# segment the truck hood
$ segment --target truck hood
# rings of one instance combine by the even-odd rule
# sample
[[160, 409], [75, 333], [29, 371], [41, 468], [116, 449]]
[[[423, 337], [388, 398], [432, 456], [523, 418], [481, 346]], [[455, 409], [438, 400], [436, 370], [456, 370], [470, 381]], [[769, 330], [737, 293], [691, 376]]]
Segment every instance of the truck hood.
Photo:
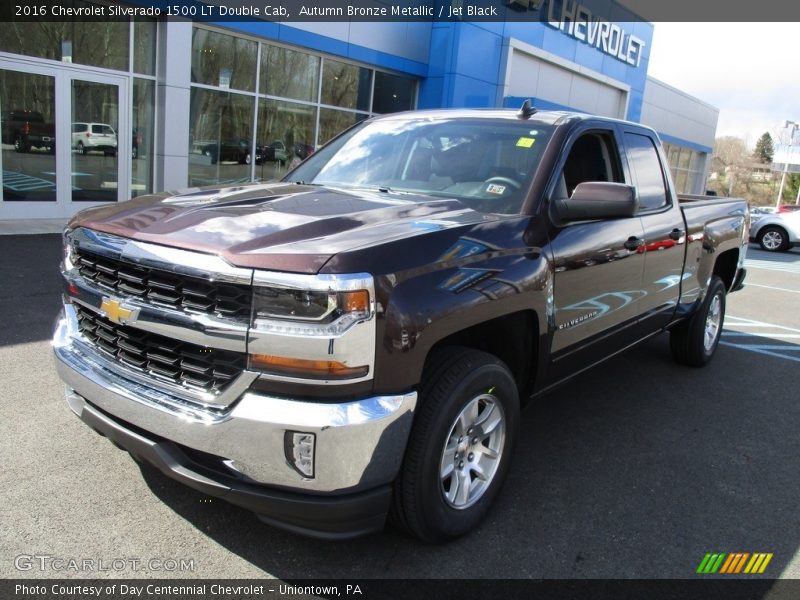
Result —
[[426, 196], [281, 183], [270, 183], [198, 189], [145, 196], [119, 204], [89, 209], [78, 214], [70, 222], [70, 228], [83, 227], [128, 238], [218, 255], [235, 266], [303, 273], [317, 273], [330, 258], [339, 253], [438, 230], [496, 220], [493, 216], [471, 210], [455, 199], [432, 199]]

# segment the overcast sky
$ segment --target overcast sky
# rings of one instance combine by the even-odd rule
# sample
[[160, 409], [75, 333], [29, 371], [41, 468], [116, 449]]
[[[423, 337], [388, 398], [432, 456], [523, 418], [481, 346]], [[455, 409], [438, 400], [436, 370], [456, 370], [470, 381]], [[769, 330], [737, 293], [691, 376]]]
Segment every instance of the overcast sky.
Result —
[[731, 135], [745, 138], [751, 148], [764, 132], [770, 132], [775, 139], [784, 120], [800, 121], [800, 48], [797, 41], [800, 30], [799, 23], [675, 23], [655, 22], [648, 74], [720, 109], [717, 136]]

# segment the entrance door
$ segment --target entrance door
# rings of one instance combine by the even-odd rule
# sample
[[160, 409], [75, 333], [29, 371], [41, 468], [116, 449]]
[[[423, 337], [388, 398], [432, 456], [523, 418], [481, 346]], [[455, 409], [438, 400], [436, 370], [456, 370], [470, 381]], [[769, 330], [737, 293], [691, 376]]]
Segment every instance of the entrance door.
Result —
[[[70, 66], [54, 66], [22, 59], [0, 59], [0, 181], [3, 185], [0, 200], [0, 219], [65, 219], [85, 207], [129, 198], [129, 179], [132, 135], [130, 130], [128, 80], [124, 77], [108, 75]], [[85, 123], [86, 130], [78, 133]]]
[[122, 109], [127, 107], [127, 97], [122, 82], [115, 78], [96, 76], [90, 79], [81, 74], [81, 78], [71, 77], [69, 83], [70, 105], [70, 189], [69, 200], [74, 203], [112, 202], [128, 198], [127, 186], [120, 183], [128, 181], [127, 173], [132, 149], [132, 136], [128, 128], [122, 127], [128, 120]]

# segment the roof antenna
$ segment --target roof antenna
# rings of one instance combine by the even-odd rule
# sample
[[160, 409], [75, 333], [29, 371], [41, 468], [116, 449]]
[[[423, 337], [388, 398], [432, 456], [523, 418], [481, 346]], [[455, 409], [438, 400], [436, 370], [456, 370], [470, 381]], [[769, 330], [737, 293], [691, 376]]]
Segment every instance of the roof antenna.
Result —
[[519, 118], [524, 119], [528, 119], [537, 112], [536, 108], [531, 105], [531, 99], [526, 99], [523, 103], [520, 109], [517, 114]]

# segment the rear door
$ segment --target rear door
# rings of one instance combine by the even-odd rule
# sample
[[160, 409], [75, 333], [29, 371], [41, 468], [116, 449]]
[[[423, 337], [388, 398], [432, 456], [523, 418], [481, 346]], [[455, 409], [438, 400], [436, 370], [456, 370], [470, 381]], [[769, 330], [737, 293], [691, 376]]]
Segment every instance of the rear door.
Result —
[[627, 167], [626, 179], [636, 187], [639, 200], [639, 214], [644, 232], [643, 254], [644, 258], [642, 312], [643, 319], [640, 328], [644, 335], [668, 326], [678, 302], [685, 258], [685, 226], [677, 198], [672, 189], [660, 144], [646, 130], [623, 127], [623, 137]]

